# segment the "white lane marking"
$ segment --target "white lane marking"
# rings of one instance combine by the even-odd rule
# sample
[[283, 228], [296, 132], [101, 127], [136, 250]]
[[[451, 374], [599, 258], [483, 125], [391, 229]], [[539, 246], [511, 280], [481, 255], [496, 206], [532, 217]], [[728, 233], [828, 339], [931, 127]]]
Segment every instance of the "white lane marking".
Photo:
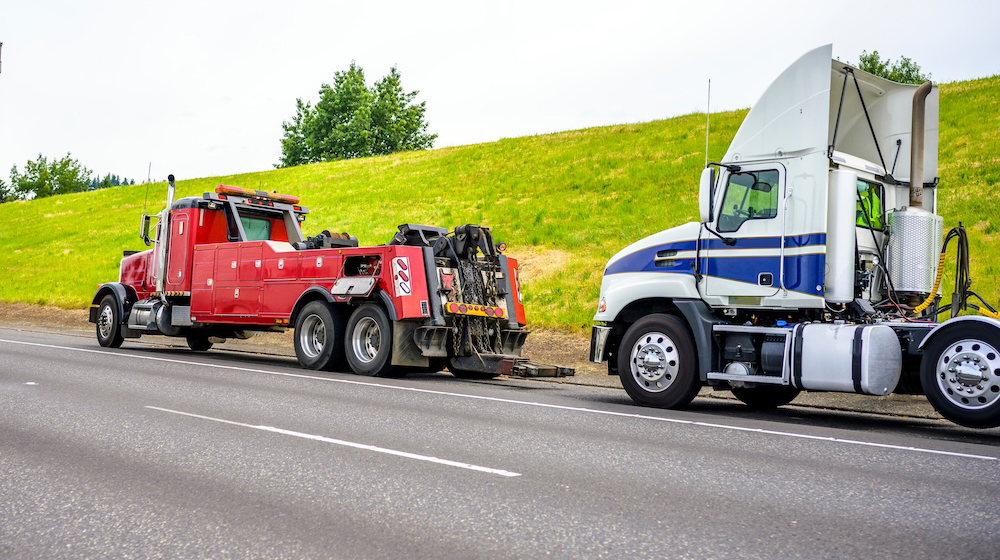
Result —
[[878, 443], [824, 436], [819, 436], [689, 420], [666, 418], [638, 414], [607, 411], [585, 408], [466, 394], [444, 391], [379, 384], [371, 382], [324, 377], [226, 365], [141, 355], [119, 352], [59, 346], [55, 345], [0, 339], [0, 342], [126, 357], [134, 359], [142, 359], [239, 371], [363, 386], [394, 390], [521, 405], [618, 417], [639, 419], [670, 423], [765, 434], [778, 436], [846, 444], [984, 460], [999, 461], [998, 457], [962, 453], [908, 446]]
[[148, 405], [144, 408], [180, 415], [264, 431], [348, 447], [376, 452], [401, 457], [465, 469], [507, 477], [519, 477], [520, 473], [449, 460], [431, 456], [422, 455], [365, 444], [353, 442], [263, 425], [255, 425], [191, 413]]

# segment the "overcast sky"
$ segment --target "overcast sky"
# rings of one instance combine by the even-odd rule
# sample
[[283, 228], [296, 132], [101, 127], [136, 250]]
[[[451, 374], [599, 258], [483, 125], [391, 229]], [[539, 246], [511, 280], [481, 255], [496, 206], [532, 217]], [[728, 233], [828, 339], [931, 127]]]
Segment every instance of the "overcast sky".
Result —
[[440, 147], [600, 125], [647, 121], [706, 110], [706, 81], [712, 80], [712, 111], [749, 107], [777, 74], [807, 50], [831, 42], [839, 59], [856, 62], [861, 51], [874, 49], [889, 57], [909, 56], [943, 82], [1000, 74], [1000, 2], [861, 1], [815, 2], [628, 1], [624, 0], [555, 2], [307, 1], [226, 2], [173, 0], [166, 2], [51, 0], [0, 0], [0, 178], [7, 179], [11, 166], [44, 155], [58, 158], [69, 152], [90, 170], [144, 180], [151, 162], [154, 181], [172, 173], [182, 179], [270, 169], [280, 156], [281, 121], [292, 119], [296, 97], [315, 102], [319, 87], [355, 59], [372, 83], [396, 65], [406, 90], [419, 90], [418, 100], [427, 101], [427, 119]]

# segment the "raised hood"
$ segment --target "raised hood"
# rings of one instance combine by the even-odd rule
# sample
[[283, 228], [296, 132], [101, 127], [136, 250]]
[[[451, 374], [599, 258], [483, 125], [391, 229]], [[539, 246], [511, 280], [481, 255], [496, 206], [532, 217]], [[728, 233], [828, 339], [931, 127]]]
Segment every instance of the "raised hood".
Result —
[[[833, 135], [836, 127], [835, 151], [878, 164], [882, 163], [875, 144], [877, 140], [886, 168], [897, 179], [909, 182], [912, 99], [917, 85], [899, 84], [862, 71], [832, 58], [832, 45], [826, 45], [806, 53], [784, 71], [767, 89], [747, 115], [730, 145], [723, 162], [734, 163], [777, 159], [827, 151], [834, 144]], [[938, 127], [938, 89], [935, 85], [926, 101], [924, 173], [923, 182], [931, 182], [937, 175]], [[875, 134], [874, 140], [853, 78], [845, 79], [847, 68], [852, 70], [860, 88]], [[839, 127], [837, 121], [842, 92], [844, 92]]]

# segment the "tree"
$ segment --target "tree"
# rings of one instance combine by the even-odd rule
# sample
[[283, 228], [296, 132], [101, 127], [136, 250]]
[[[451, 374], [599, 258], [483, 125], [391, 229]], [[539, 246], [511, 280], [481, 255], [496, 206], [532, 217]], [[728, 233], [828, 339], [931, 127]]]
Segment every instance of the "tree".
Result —
[[13, 189], [9, 188], [7, 184], [0, 178], [0, 204], [16, 199], [15, 198]]
[[417, 91], [407, 93], [402, 87], [399, 71], [394, 66], [389, 74], [369, 88], [366, 83], [363, 69], [353, 61], [347, 71], [336, 71], [332, 85], [322, 84], [316, 106], [296, 98], [296, 111], [292, 120], [283, 122], [282, 155], [278, 167], [287, 167], [307, 163], [387, 154], [395, 151], [425, 149], [432, 147], [436, 134], [428, 134], [425, 120], [426, 102], [414, 103]]
[[68, 153], [64, 158], [49, 162], [41, 153], [37, 160], [26, 162], [23, 173], [19, 172], [16, 165], [12, 167], [10, 175], [11, 185], [18, 198], [41, 198], [58, 194], [85, 191], [88, 185], [90, 172]]
[[373, 91], [374, 97], [371, 117], [374, 131], [373, 152], [383, 154], [406, 150], [418, 150], [432, 147], [436, 134], [427, 134], [427, 123], [423, 120], [426, 107], [425, 101], [418, 104], [412, 103], [418, 92], [405, 93], [401, 85], [400, 75], [394, 66], [388, 75], [376, 83]]
[[864, 50], [860, 57], [859, 69], [895, 82], [913, 84], [921, 84], [931, 79], [931, 74], [923, 75], [920, 66], [907, 57], [903, 56], [895, 62], [888, 58], [882, 60], [877, 50], [873, 50], [870, 54]]

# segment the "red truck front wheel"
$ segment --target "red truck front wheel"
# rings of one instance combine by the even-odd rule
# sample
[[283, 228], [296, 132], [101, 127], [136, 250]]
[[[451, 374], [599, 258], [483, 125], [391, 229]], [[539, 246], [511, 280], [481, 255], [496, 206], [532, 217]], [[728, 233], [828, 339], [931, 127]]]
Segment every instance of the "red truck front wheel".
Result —
[[96, 332], [99, 343], [102, 347], [117, 348], [121, 346], [124, 339], [121, 330], [121, 321], [116, 300], [113, 295], [107, 295], [102, 299], [99, 310], [98, 317], [96, 324]]

